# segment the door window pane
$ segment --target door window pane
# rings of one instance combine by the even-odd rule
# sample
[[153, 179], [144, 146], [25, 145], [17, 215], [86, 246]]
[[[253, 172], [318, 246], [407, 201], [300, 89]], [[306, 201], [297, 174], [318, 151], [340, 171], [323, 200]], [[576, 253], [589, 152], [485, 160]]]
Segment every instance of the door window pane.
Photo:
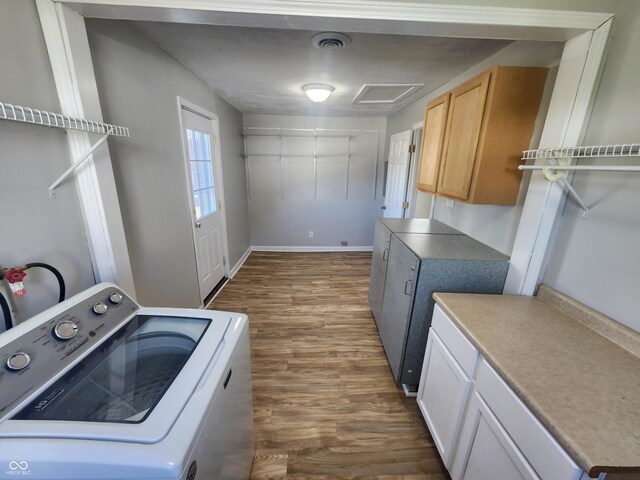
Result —
[[194, 200], [195, 216], [197, 221], [216, 212], [217, 208], [211, 146], [211, 136], [207, 133], [190, 129], [186, 129], [190, 163], [192, 192]]

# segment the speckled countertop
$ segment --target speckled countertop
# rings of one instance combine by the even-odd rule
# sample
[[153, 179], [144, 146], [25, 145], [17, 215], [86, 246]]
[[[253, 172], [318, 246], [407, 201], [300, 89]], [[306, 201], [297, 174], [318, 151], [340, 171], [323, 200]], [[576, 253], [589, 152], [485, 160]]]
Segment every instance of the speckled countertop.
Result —
[[[590, 314], [588, 307], [575, 309], [576, 302], [568, 303], [546, 286], [539, 297], [437, 293], [433, 296], [438, 303], [580, 467], [592, 476], [602, 472], [640, 472], [640, 357], [632, 353], [640, 343], [640, 335], [611, 321], [597, 332], [591, 323], [593, 314], [586, 320], [580, 311]], [[621, 335], [625, 336], [625, 348], [613, 342]]]

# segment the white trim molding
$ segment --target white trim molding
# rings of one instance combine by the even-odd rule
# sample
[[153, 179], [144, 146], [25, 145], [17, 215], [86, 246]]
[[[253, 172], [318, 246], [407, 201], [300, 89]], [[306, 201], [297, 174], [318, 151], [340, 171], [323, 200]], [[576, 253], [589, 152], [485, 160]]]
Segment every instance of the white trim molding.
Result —
[[[608, 13], [454, 5], [367, 0], [162, 0], [59, 0], [83, 16], [119, 19], [315, 30], [327, 29], [369, 33], [534, 40], [566, 42], [540, 147], [566, 147], [578, 145], [582, 138], [603, 64], [606, 45], [613, 15]], [[505, 293], [532, 295], [543, 274], [548, 251], [566, 196], [557, 186], [540, 179], [541, 174], [533, 173], [515, 242]], [[86, 96], [99, 111], [99, 102], [83, 22], [74, 21], [72, 28], [64, 22], [67, 16], [60, 15], [60, 26], [55, 25], [55, 15], [50, 15], [42, 22], [55, 73], [66, 68], [73, 72], [91, 71], [91, 87]], [[254, 251], [371, 251], [371, 247], [256, 247]], [[87, 214], [104, 208], [108, 215], [114, 204], [106, 202], [101, 191], [102, 203], [95, 204], [83, 197], [82, 201]], [[54, 59], [63, 46], [52, 48], [50, 36], [69, 48], [62, 60]], [[39, 11], [52, 10], [52, 0], [37, 0]], [[69, 104], [64, 96], [71, 86], [58, 88], [62, 105]], [[101, 118], [95, 114], [76, 114], [72, 103], [69, 113], [92, 118]], [[70, 36], [80, 36], [80, 46], [76, 47], [76, 39], [69, 41]], [[106, 253], [106, 258], [112, 258], [118, 248]], [[59, 29], [53, 37], [47, 30]], [[57, 5], [59, 11], [65, 7]]]
[[324, 26], [316, 23], [316, 28], [342, 28], [341, 19], [349, 19], [344, 28], [350, 27], [350, 31], [364, 31], [368, 28], [378, 33], [393, 33], [387, 29], [390, 23], [397, 23], [398, 33], [419, 35], [565, 41], [583, 32], [595, 29], [611, 18], [611, 14], [590, 12], [461, 5], [449, 5], [409, 2], [400, 2], [369, 0], [244, 0], [240, 2], [236, 0], [63, 0], [67, 4], [86, 17], [115, 18], [133, 20], [147, 20], [186, 23], [205, 23], [244, 26], [261, 26], [275, 28], [301, 28], [312, 29], [311, 21], [331, 20]]
[[295, 252], [303, 253], [326, 252], [373, 252], [373, 246], [348, 246], [344, 247], [338, 246], [263, 246], [252, 246], [250, 251], [263, 252], [282, 252], [297, 253]]
[[238, 261], [230, 271], [229, 275], [229, 279], [232, 279], [237, 273], [244, 264], [249, 257], [253, 249], [249, 248], [248, 248], [241, 258]]

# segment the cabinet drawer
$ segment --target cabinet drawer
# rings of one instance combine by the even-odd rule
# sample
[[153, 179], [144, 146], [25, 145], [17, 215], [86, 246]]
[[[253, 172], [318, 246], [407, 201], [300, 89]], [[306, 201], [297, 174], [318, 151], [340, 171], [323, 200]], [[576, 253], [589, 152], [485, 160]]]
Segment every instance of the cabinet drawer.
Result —
[[476, 388], [493, 413], [534, 469], [543, 480], [576, 480], [580, 478], [581, 470], [524, 404], [486, 361], [481, 359], [478, 368], [475, 384]]
[[431, 327], [437, 334], [467, 375], [472, 378], [475, 371], [479, 356], [479, 352], [447, 316], [441, 308], [436, 303], [434, 310]]

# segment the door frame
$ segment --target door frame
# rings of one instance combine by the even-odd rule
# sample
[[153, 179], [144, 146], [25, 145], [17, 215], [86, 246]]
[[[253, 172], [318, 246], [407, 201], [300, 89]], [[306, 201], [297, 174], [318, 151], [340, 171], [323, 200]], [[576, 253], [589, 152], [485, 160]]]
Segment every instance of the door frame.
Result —
[[411, 143], [416, 147], [410, 158], [410, 167], [408, 175], [408, 181], [405, 199], [409, 204], [409, 208], [405, 212], [405, 218], [414, 218], [417, 198], [417, 181], [422, 143], [422, 136], [424, 132], [424, 121], [420, 121], [412, 126], [412, 138]]
[[[225, 0], [157, 0], [153, 3], [145, 0], [35, 0], [63, 113], [76, 117], [90, 116], [98, 120], [102, 113], [83, 16], [117, 19], [171, 21], [178, 19], [212, 24], [243, 20], [257, 27], [296, 28], [315, 26], [317, 30], [349, 27], [364, 32], [422, 34], [426, 31], [431, 35], [557, 41], [565, 41], [565, 46], [549, 111], [560, 118], [555, 122], [545, 122], [541, 147], [572, 147], [582, 142], [604, 64], [609, 34], [614, 15], [610, 13], [498, 7], [361, 0], [308, 0], [300, 3], [287, 0], [248, 0], [244, 3]], [[559, 218], [567, 195], [540, 174], [534, 174], [530, 183], [513, 250], [505, 291], [510, 294], [533, 295], [546, 268]], [[115, 252], [126, 251], [126, 246], [121, 219], [113, 218], [111, 230], [96, 231], [85, 223], [90, 247], [96, 254], [94, 262], [108, 262], [118, 277], [130, 275], [130, 265], [118, 259]], [[96, 176], [94, 169], [90, 181], [99, 198], [93, 203], [81, 195], [80, 200], [86, 219], [118, 211], [117, 196], [108, 194], [108, 190], [115, 191], [115, 179]], [[70, 152], [86, 147], [85, 140], [69, 136]], [[110, 279], [109, 272], [98, 272], [97, 280]], [[103, 152], [103, 162], [111, 163], [110, 154]], [[89, 161], [88, 169], [94, 168]]]
[[[194, 259], [197, 272], [197, 243], [195, 230], [193, 226], [195, 219], [193, 216], [193, 201], [191, 189], [191, 184], [190, 173], [187, 167], [187, 160], [184, 153], [188, 151], [188, 147], [185, 142], [184, 125], [182, 114], [184, 108], [211, 121], [211, 126], [215, 141], [213, 146], [215, 185], [216, 199], [221, 217], [220, 223], [223, 252], [223, 265], [225, 278], [230, 278], [230, 272], [225, 199], [224, 194], [224, 184], [222, 172], [222, 160], [219, 121], [218, 115], [205, 109], [194, 103], [178, 95], [177, 97], [177, 108], [183, 159], [183, 164], [191, 230], [192, 234]], [[205, 298], [202, 298], [202, 293], [198, 287], [200, 299], [200, 307], [204, 306]], [[218, 159], [217, 163], [214, 158]]]

